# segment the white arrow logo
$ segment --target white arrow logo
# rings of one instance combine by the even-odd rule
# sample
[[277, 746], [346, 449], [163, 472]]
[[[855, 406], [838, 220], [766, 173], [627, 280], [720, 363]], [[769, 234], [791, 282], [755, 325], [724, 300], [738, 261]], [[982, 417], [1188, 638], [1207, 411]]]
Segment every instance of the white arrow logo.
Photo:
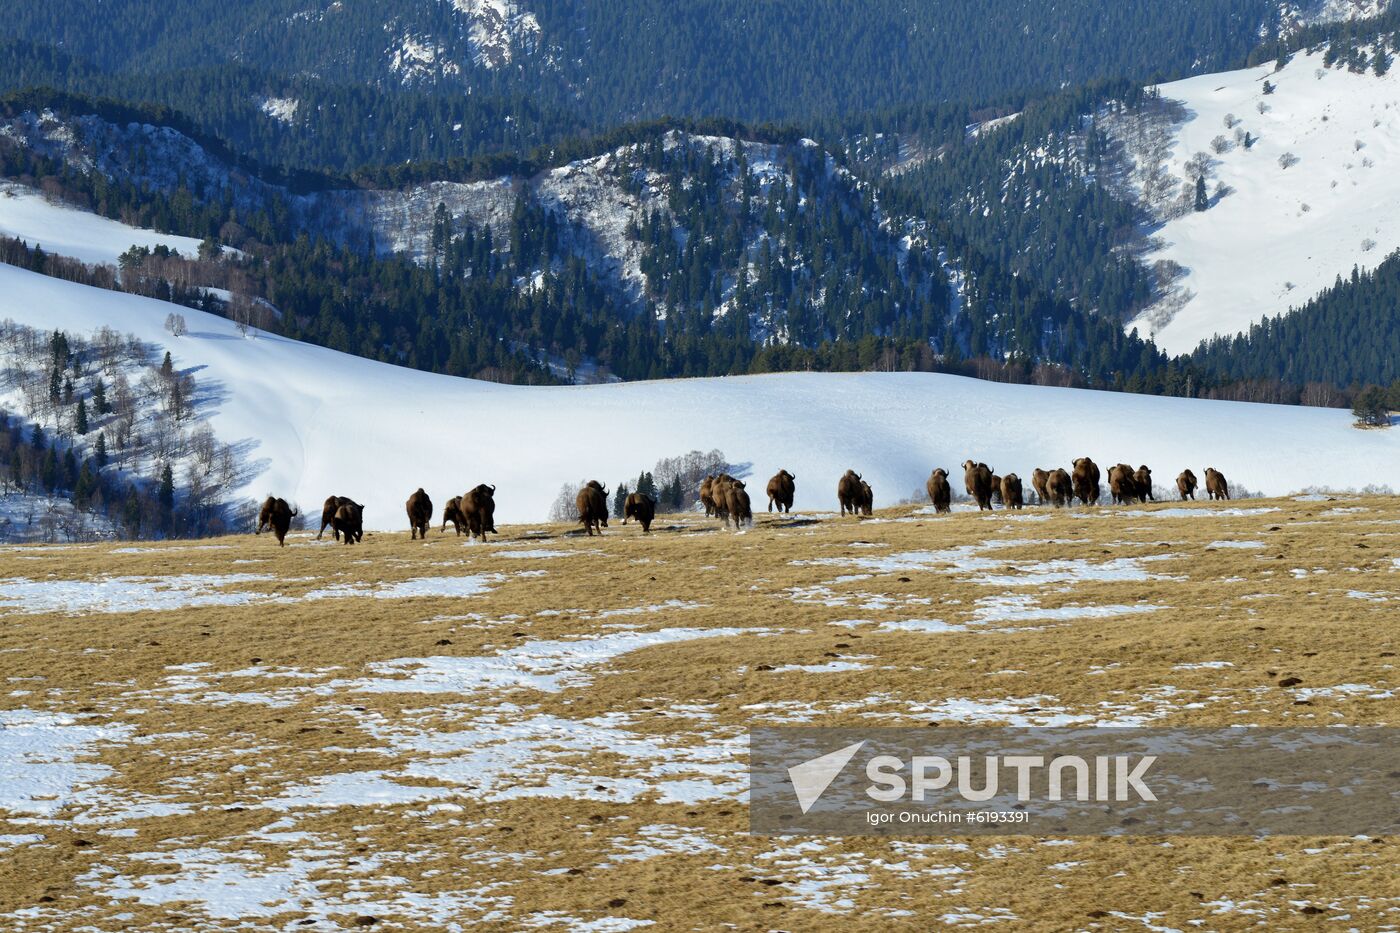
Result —
[[806, 814], [861, 747], [865, 744], [865, 740], [789, 768], [788, 774], [797, 796], [802, 813]]

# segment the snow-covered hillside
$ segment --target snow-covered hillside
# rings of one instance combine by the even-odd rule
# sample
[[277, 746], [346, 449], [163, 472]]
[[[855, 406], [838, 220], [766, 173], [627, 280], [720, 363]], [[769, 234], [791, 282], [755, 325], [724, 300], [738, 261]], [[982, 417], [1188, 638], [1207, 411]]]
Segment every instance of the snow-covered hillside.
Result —
[[[1181, 267], [1167, 295], [1131, 323], [1172, 353], [1188, 352], [1211, 335], [1237, 333], [1260, 319], [1299, 306], [1357, 266], [1372, 267], [1400, 245], [1400, 81], [1400, 71], [1355, 73], [1342, 66], [1325, 68], [1322, 52], [1296, 55], [1277, 73], [1273, 64], [1230, 73], [1206, 75], [1161, 86], [1163, 98], [1180, 102], [1182, 122], [1174, 127], [1165, 161], [1156, 165], [1175, 181], [1157, 188], [1165, 197], [1148, 206], [1165, 221], [1154, 234], [1159, 247], [1143, 258]], [[1186, 164], [1204, 154], [1211, 205], [1204, 213], [1180, 207], [1194, 192], [1195, 170]], [[1138, 156], [1134, 183], [1146, 185], [1155, 161], [1136, 140], [1125, 140]]]
[[186, 256], [196, 256], [200, 244], [196, 239], [129, 227], [96, 214], [48, 200], [31, 188], [14, 184], [0, 184], [0, 236], [18, 238], [33, 246], [40, 246], [48, 253], [66, 256], [91, 264], [116, 264], [121, 253], [133, 245], [153, 248], [163, 245]]
[[935, 465], [954, 471], [969, 456], [1024, 475], [1089, 454], [1102, 462], [1148, 463], [1167, 482], [1181, 468], [1214, 466], [1248, 488], [1279, 494], [1317, 484], [1357, 487], [1381, 483], [1400, 486], [1400, 433], [1356, 430], [1344, 411], [1187, 400], [1000, 384], [928, 374], [802, 374], [555, 388], [516, 387], [444, 377], [382, 364], [264, 334], [244, 339], [226, 319], [184, 309], [189, 334], [174, 339], [163, 328], [170, 304], [99, 290], [0, 265], [0, 315], [34, 326], [86, 334], [105, 325], [169, 348], [179, 369], [191, 369], [220, 403], [210, 422], [224, 443], [251, 441], [254, 478], [244, 492], [253, 499], [273, 491], [312, 511], [331, 492], [362, 498], [371, 528], [397, 528], [404, 523], [402, 501], [420, 484], [439, 503], [479, 482], [496, 483], [499, 515], [506, 522], [542, 520], [563, 483], [596, 477], [611, 485], [665, 458], [694, 449], [722, 449], [731, 462], [751, 464], [755, 491], [780, 467], [796, 473], [798, 509], [832, 509], [836, 479], [848, 466], [863, 472], [883, 505], [912, 494]]

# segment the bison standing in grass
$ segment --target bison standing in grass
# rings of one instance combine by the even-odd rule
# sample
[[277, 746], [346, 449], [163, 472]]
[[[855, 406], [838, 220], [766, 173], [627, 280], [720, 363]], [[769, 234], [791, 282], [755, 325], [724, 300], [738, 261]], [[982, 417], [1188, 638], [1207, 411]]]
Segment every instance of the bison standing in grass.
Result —
[[767, 486], [767, 494], [769, 499], [768, 511], [772, 512], [776, 503], [778, 513], [790, 513], [795, 495], [795, 477], [784, 469], [772, 477]]
[[411, 529], [411, 539], [420, 538], [426, 541], [427, 531], [432, 519], [433, 504], [424, 489], [420, 487], [409, 498], [406, 503], [406, 510]]
[[716, 494], [724, 496], [723, 511], [726, 528], [732, 519], [736, 531], [747, 525], [752, 527], [753, 521], [750, 498], [743, 483], [735, 481], [724, 485]]
[[654, 521], [655, 513], [655, 501], [649, 496], [643, 493], [635, 492], [629, 495], [625, 501], [623, 525], [634, 519], [640, 523], [645, 533], [649, 533], [650, 524]]
[[1023, 487], [1020, 478], [1014, 473], [1009, 473], [1001, 477], [1000, 488], [1002, 501], [1005, 508], [1019, 510], [1023, 508]]
[[448, 500], [444, 508], [441, 531], [445, 532], [445, 528], [449, 522], [453, 524], [456, 535], [460, 536], [466, 523], [461, 511], [462, 497], [457, 496]]
[[1205, 468], [1205, 482], [1208, 498], [1214, 500], [1230, 500], [1229, 486], [1224, 475], [1213, 468]]
[[1032, 478], [1032, 485], [1037, 497], [1039, 504], [1044, 505], [1049, 503], [1050, 499], [1048, 488], [1048, 483], [1051, 473], [1043, 469], [1038, 468], [1033, 471]]
[[320, 530], [317, 535], [317, 539], [321, 539], [327, 527], [331, 527], [336, 540], [339, 540], [339, 534], [334, 525], [335, 516], [342, 506], [358, 506], [360, 509], [364, 508], [347, 497], [333, 495], [327, 498], [323, 505]]
[[862, 492], [861, 488], [863, 481], [861, 475], [856, 473], [852, 470], [848, 469], [839, 480], [837, 490], [840, 507], [840, 513], [843, 517], [847, 514], [855, 515], [859, 514]]
[[1195, 491], [1198, 485], [1198, 481], [1195, 475], [1190, 469], [1186, 469], [1176, 478], [1176, 484], [1181, 500], [1195, 499]]
[[463, 495], [459, 507], [463, 520], [467, 527], [469, 536], [484, 540], [487, 533], [497, 533], [494, 523], [494, 494], [496, 486], [481, 484]]
[[984, 463], [967, 460], [963, 465], [965, 472], [965, 490], [977, 503], [980, 510], [991, 510], [993, 471]]
[[951, 487], [948, 481], [948, 474], [945, 469], [937, 468], [931, 474], [926, 484], [926, 490], [937, 514], [947, 513], [951, 512]]
[[1119, 463], [1110, 468], [1108, 472], [1109, 487], [1113, 504], [1128, 504], [1140, 499], [1134, 471], [1127, 464]]
[[1141, 465], [1134, 475], [1139, 499], [1144, 502], [1155, 500], [1151, 470], [1145, 465]]
[[1068, 472], [1062, 468], [1058, 468], [1051, 473], [1047, 482], [1047, 489], [1050, 503], [1057, 508], [1067, 507], [1073, 504], [1074, 490], [1072, 478]]
[[261, 534], [263, 530], [270, 529], [274, 534], [280, 546], [284, 546], [286, 536], [291, 524], [291, 519], [298, 514], [296, 510], [292, 509], [284, 499], [270, 496], [262, 504], [259, 514], [259, 521], [255, 534]]
[[576, 505], [578, 513], [578, 521], [583, 524], [590, 537], [596, 532], [601, 535], [602, 528], [607, 527], [608, 521], [607, 491], [597, 480], [592, 480], [580, 489], [576, 497]]
[[1085, 457], [1074, 461], [1072, 474], [1074, 495], [1078, 497], [1082, 503], [1088, 505], [1097, 504], [1101, 495], [1101, 477], [1100, 468], [1089, 458]]
[[363, 505], [347, 501], [344, 505], [339, 506], [332, 520], [333, 531], [338, 539], [342, 539], [346, 545], [362, 542], [363, 536]]
[[713, 488], [716, 478], [713, 474], [707, 476], [701, 483], [699, 492], [700, 500], [705, 509], [706, 517], [714, 517], [717, 513], [717, 504], [714, 498], [713, 492]]

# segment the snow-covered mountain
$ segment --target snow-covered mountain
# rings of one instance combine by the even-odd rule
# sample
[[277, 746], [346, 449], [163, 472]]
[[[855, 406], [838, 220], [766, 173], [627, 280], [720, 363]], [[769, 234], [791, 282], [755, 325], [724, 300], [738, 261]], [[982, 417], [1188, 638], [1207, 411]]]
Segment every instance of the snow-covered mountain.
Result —
[[[1235, 482], [1262, 492], [1283, 493], [1319, 484], [1346, 487], [1400, 483], [1400, 434], [1355, 430], [1344, 411], [1191, 400], [994, 383], [930, 374], [798, 374], [554, 388], [518, 387], [440, 376], [382, 364], [254, 331], [246, 338], [226, 319], [182, 308], [188, 333], [173, 338], [165, 322], [173, 306], [156, 300], [96, 289], [0, 265], [0, 319], [85, 335], [105, 326], [170, 350], [177, 369], [193, 371], [218, 404], [208, 419], [220, 441], [248, 451], [246, 499], [276, 493], [311, 511], [329, 493], [362, 497], [369, 527], [392, 530], [403, 524], [403, 499], [421, 484], [439, 503], [481, 481], [496, 484], [499, 515], [506, 522], [543, 520], [562, 484], [596, 477], [612, 485], [665, 457], [718, 448], [734, 463], [748, 464], [755, 493], [781, 467], [797, 475], [799, 509], [831, 509], [836, 480], [847, 467], [862, 471], [882, 505], [913, 495], [935, 465], [955, 470], [969, 456], [1023, 475], [1082, 456], [1151, 464], [1164, 484], [1183, 468], [1219, 467]], [[1262, 454], [1287, 449], [1287, 458]]]
[[[1158, 222], [1144, 260], [1156, 265], [1170, 285], [1156, 303], [1131, 323], [1172, 353], [1188, 352], [1209, 336], [1239, 332], [1263, 317], [1280, 314], [1303, 303], [1356, 267], [1369, 268], [1400, 247], [1400, 84], [1400, 73], [1390, 70], [1378, 76], [1373, 65], [1357, 73], [1340, 61], [1327, 68], [1324, 49], [1311, 54], [1297, 53], [1280, 71], [1269, 65], [1223, 74], [1206, 75], [1161, 86], [1162, 104], [1116, 126], [1117, 135], [1135, 159], [1128, 188]], [[1194, 211], [1194, 179], [1205, 169], [1210, 208]]]

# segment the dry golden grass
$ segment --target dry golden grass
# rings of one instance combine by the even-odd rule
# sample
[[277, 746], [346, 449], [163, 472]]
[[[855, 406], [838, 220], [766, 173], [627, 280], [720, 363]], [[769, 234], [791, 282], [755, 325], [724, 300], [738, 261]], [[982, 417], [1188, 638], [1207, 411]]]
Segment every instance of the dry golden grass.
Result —
[[[281, 550], [269, 536], [127, 548], [112, 546], [0, 550], [0, 600], [7, 580], [74, 581], [85, 595], [108, 579], [255, 574], [224, 589], [259, 596], [251, 604], [118, 613], [29, 612], [34, 603], [0, 603], [0, 710], [54, 713], [117, 731], [80, 749], [81, 761], [111, 769], [78, 793], [58, 788], [61, 808], [51, 816], [2, 811], [0, 840], [0, 930], [350, 928], [372, 917], [380, 929], [506, 928], [627, 918], [663, 929], [910, 929], [999, 918], [1018, 929], [1301, 928], [1349, 916], [1339, 929], [1400, 926], [1400, 862], [1391, 839], [1034, 839], [770, 839], [749, 837], [743, 784], [746, 730], [773, 723], [916, 725], [958, 722], [947, 702], [981, 703], [983, 722], [1113, 721], [1135, 716], [1159, 725], [1394, 724], [1400, 500], [1379, 497], [1333, 501], [1255, 500], [1227, 504], [1245, 514], [1176, 515], [1176, 506], [935, 517], [905, 506], [869, 520], [764, 516], [746, 535], [725, 534], [703, 519], [663, 520], [649, 537], [632, 525], [590, 540], [560, 526], [507, 527], [499, 545], [376, 533], [354, 548], [295, 537]], [[569, 668], [553, 692], [520, 685], [386, 693], [365, 688], [409, 675], [386, 660], [493, 656], [539, 642], [680, 628], [765, 631], [659, 644]], [[339, 777], [418, 798], [289, 807], [279, 801]], [[413, 580], [485, 576], [479, 595], [376, 598], [375, 591]], [[677, 777], [715, 785], [707, 799], [665, 803], [664, 782]], [[535, 753], [519, 773], [498, 769], [511, 736]], [[848, 659], [855, 670], [783, 670]], [[507, 559], [505, 553], [539, 550], [561, 555]]]

